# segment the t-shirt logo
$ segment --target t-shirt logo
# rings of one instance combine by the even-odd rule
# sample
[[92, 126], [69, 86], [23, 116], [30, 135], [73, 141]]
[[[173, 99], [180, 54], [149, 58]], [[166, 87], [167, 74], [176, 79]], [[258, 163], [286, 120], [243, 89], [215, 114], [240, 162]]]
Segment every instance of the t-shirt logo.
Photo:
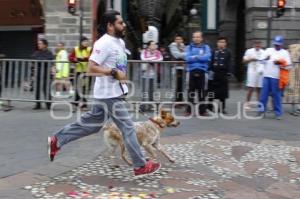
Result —
[[124, 53], [120, 53], [117, 57], [116, 67], [120, 70], [124, 72], [127, 72], [127, 55]]

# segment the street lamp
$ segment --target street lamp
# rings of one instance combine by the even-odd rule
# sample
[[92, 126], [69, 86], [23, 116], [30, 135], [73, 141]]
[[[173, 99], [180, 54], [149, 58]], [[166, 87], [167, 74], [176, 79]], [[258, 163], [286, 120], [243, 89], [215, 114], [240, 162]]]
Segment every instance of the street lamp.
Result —
[[[79, 47], [80, 45], [80, 41], [82, 37], [83, 33], [83, 0], [79, 0], [79, 18], [80, 22], [79, 29]], [[74, 16], [76, 16], [76, 11], [77, 11], [76, 7], [77, 3], [77, 0], [68, 0], [68, 12]]]
[[193, 16], [197, 15], [198, 12], [196, 8], [192, 8], [190, 11], [190, 15]]

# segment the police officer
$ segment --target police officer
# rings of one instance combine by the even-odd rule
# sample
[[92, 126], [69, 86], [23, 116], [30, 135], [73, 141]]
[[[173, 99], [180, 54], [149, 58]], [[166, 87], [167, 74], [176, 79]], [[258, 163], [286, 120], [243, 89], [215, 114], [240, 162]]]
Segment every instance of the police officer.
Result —
[[[221, 101], [221, 107], [218, 109], [224, 114], [228, 113], [225, 111], [226, 106], [226, 100], [229, 96], [228, 79], [228, 75], [230, 74], [231, 68], [231, 54], [227, 48], [227, 38], [223, 37], [219, 37], [217, 41], [217, 49], [213, 51], [212, 55], [212, 59], [209, 70], [209, 82], [208, 95], [209, 101], [214, 101], [212, 100], [217, 99]], [[212, 106], [211, 104], [208, 106], [210, 110], [212, 110]]]

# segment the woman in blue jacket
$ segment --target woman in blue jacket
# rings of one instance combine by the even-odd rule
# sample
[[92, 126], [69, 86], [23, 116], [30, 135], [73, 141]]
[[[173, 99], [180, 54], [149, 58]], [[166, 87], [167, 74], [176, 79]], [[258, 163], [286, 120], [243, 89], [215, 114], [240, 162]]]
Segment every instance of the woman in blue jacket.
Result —
[[[187, 72], [189, 72], [189, 80], [188, 101], [194, 104], [194, 99], [196, 95], [198, 95], [199, 103], [201, 103], [199, 107], [199, 111], [201, 116], [207, 116], [206, 107], [204, 103], [206, 93], [205, 89], [206, 85], [206, 75], [211, 58], [211, 50], [209, 46], [203, 43], [203, 39], [202, 32], [198, 31], [193, 33], [192, 43], [186, 47], [185, 51], [186, 53], [185, 59], [187, 64]], [[192, 114], [191, 106], [187, 106], [186, 115], [188, 116]]]

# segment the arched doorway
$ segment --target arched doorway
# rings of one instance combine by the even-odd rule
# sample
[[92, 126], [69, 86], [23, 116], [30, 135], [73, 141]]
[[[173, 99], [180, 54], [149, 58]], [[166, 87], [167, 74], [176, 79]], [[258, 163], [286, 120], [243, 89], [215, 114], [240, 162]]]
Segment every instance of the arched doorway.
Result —
[[36, 42], [39, 33], [44, 33], [44, 21], [43, 10], [41, 4], [39, 0], [25, 0], [21, 1], [17, 0], [2, 0], [0, 3], [0, 51], [1, 57], [10, 58], [28, 58], [35, 49], [36, 47]]

